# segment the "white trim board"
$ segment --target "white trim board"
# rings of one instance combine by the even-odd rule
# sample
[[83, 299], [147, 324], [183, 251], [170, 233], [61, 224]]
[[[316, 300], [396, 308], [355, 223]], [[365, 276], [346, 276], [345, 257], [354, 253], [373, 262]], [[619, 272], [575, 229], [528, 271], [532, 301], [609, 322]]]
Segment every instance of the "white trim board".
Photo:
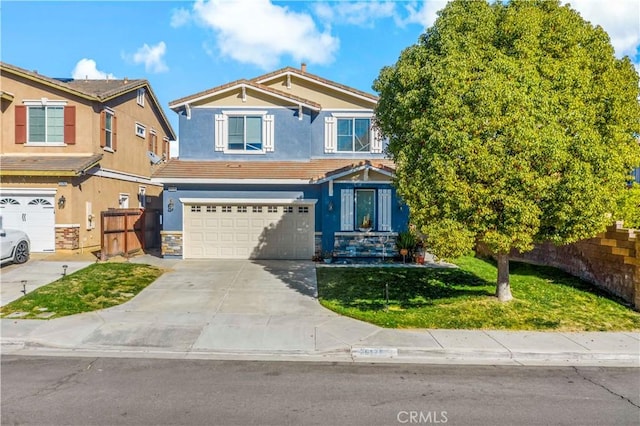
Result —
[[304, 199], [282, 198], [276, 198], [272, 199], [266, 198], [262, 198], [258, 199], [254, 198], [178, 198], [181, 203], [189, 205], [194, 204], [245, 204], [249, 205], [270, 204], [284, 204], [307, 205], [313, 205], [317, 203], [318, 199]]

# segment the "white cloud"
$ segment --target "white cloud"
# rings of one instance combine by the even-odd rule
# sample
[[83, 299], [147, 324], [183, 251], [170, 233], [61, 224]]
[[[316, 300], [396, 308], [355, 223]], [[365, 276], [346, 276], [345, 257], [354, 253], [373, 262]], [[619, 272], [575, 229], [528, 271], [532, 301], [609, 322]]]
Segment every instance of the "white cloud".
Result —
[[334, 23], [347, 24], [365, 27], [373, 27], [376, 20], [396, 16], [396, 7], [395, 3], [387, 1], [381, 2], [348, 2], [326, 3], [322, 2], [314, 4], [314, 11], [317, 16], [325, 22]]
[[83, 58], [77, 62], [72, 72], [72, 78], [77, 79], [93, 79], [97, 80], [104, 79], [117, 79], [113, 74], [104, 72], [97, 69], [97, 65], [95, 61], [91, 59]]
[[293, 11], [286, 7], [275, 5], [267, 0], [236, 0], [232, 1], [216, 0], [197, 0], [193, 7], [193, 18], [202, 25], [213, 30], [217, 37], [217, 49], [222, 56], [229, 57], [239, 62], [253, 64], [268, 69], [277, 65], [281, 56], [288, 55], [297, 61], [305, 61], [310, 63], [323, 64], [331, 63], [339, 46], [339, 40], [328, 31], [320, 32], [310, 15]]
[[168, 68], [163, 59], [166, 52], [166, 44], [162, 41], [154, 46], [149, 46], [145, 43], [133, 56], [133, 62], [137, 64], [145, 64], [145, 72], [159, 73], [168, 71]]
[[174, 28], [178, 28], [183, 26], [187, 24], [191, 20], [191, 16], [189, 11], [185, 9], [181, 8], [179, 9], [175, 9], [172, 13], [170, 22], [170, 26]]
[[402, 24], [420, 24], [425, 30], [433, 25], [437, 17], [437, 12], [443, 9], [447, 5], [448, 1], [446, 0], [428, 0], [430, 1], [418, 2], [411, 2], [405, 5], [404, 7], [407, 14], [407, 17], [402, 20]]
[[632, 59], [638, 54], [638, 49], [640, 46], [640, 2], [636, 0], [574, 0], [564, 3], [569, 3], [573, 9], [577, 10], [584, 19], [590, 22], [594, 25], [599, 25], [608, 33], [617, 56], [621, 57], [627, 55]]

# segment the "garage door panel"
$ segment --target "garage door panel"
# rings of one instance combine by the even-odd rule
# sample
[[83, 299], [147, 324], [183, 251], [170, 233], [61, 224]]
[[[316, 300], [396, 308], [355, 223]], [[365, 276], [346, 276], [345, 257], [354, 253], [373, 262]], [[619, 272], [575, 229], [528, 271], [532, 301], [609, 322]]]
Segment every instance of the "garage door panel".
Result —
[[[311, 259], [314, 249], [314, 230], [313, 226], [314, 206], [276, 206], [267, 204], [257, 205], [219, 205], [213, 204], [194, 208], [187, 206], [185, 210], [185, 257], [280, 259]], [[207, 218], [201, 222], [192, 219], [200, 214], [207, 214]]]
[[50, 194], [22, 195], [12, 194], [8, 191], [0, 197], [0, 212], [2, 215], [2, 227], [9, 229], [18, 229], [26, 232], [29, 237], [31, 244], [30, 248], [32, 252], [55, 252], [55, 217], [54, 196]]

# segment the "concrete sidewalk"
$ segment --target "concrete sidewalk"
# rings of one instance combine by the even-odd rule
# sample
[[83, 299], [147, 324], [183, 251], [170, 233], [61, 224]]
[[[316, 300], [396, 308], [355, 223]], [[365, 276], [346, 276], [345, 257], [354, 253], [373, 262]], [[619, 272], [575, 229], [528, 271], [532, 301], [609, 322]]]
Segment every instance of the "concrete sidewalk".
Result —
[[135, 262], [155, 264], [170, 270], [128, 303], [105, 310], [45, 321], [37, 320], [1, 319], [2, 354], [139, 357], [213, 359], [294, 360], [320, 361], [544, 365], [640, 366], [640, 333], [572, 333], [442, 330], [404, 330], [386, 329], [338, 315], [320, 306], [315, 297], [315, 265], [311, 262], [226, 262], [166, 260], [146, 255], [130, 259]]

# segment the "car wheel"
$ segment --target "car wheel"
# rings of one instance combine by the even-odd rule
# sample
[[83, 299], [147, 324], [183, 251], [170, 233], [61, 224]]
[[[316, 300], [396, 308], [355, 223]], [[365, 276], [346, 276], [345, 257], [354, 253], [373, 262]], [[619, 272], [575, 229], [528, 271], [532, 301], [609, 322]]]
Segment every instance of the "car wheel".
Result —
[[15, 263], [20, 264], [25, 263], [29, 258], [29, 250], [27, 242], [23, 241], [20, 241], [16, 246], [15, 250], [14, 259], [13, 259]]

